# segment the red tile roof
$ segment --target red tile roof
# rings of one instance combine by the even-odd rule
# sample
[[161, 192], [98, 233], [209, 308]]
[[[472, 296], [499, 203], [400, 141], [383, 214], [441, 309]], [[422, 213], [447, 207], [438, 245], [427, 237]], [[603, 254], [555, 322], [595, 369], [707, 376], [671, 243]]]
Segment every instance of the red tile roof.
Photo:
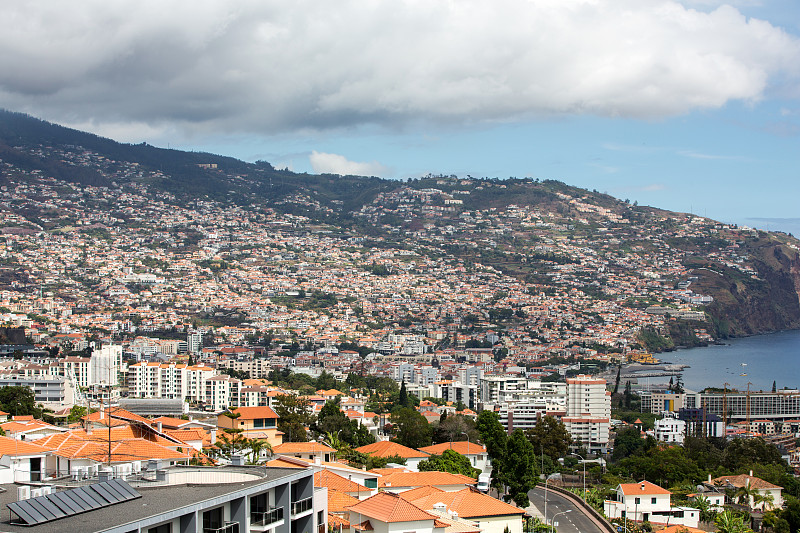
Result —
[[446, 449], [451, 449], [462, 455], [486, 453], [485, 447], [480, 444], [466, 441], [456, 441], [452, 443], [448, 442], [434, 445], [422, 448], [419, 450], [434, 455], [441, 455]]
[[323, 444], [312, 441], [310, 442], [289, 442], [283, 443], [273, 448], [273, 453], [278, 454], [309, 453], [329, 453], [336, 452], [335, 449]]
[[368, 445], [357, 448], [356, 451], [378, 457], [389, 457], [395, 455], [405, 458], [427, 458], [430, 454], [413, 449], [391, 441], [380, 441]]
[[266, 406], [262, 406], [258, 407], [241, 407], [231, 411], [240, 415], [237, 420], [252, 420], [256, 419], [279, 418], [275, 411]]
[[373, 496], [354, 505], [347, 509], [352, 513], [358, 513], [381, 522], [388, 523], [431, 520], [437, 518], [433, 515], [426, 512], [410, 502], [393, 493], [387, 492], [379, 492]]
[[328, 470], [322, 470], [314, 473], [314, 487], [327, 487], [331, 491], [338, 491], [343, 493], [362, 492], [372, 492], [372, 490], [364, 486], [343, 477]]
[[401, 472], [390, 474], [384, 474], [379, 481], [379, 487], [409, 487], [432, 486], [457, 485], [471, 485], [475, 483], [475, 479], [459, 474], [454, 474], [446, 472], [432, 471], [427, 471], [423, 472]]
[[333, 490], [329, 488], [328, 493], [328, 513], [342, 513], [346, 512], [347, 508], [358, 503], [358, 499], [343, 492]]
[[444, 503], [450, 511], [456, 512], [462, 518], [472, 518], [492, 516], [523, 515], [525, 510], [498, 500], [471, 488], [466, 488], [455, 492], [436, 492], [424, 497], [413, 500], [412, 503], [424, 509], [433, 509], [436, 503]]
[[3, 436], [0, 436], [0, 456], [10, 455], [11, 456], [48, 454], [50, 450], [45, 447], [35, 444]]
[[671, 492], [659, 486], [647, 481], [642, 481], [638, 483], [634, 483], [620, 484], [619, 486], [623, 494], [627, 495], [640, 494], [662, 494], [670, 495]]

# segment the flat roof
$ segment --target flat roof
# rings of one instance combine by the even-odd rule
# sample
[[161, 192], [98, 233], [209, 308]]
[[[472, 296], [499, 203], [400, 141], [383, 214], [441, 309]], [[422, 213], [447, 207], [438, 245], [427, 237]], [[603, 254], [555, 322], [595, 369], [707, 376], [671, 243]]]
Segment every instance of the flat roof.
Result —
[[[248, 471], [262, 475], [259, 479], [229, 483], [160, 485], [149, 487], [138, 484], [131, 485], [143, 497], [95, 510], [32, 526], [11, 524], [12, 514], [7, 504], [17, 501], [17, 492], [18, 484], [8, 484], [0, 485], [4, 492], [0, 492], [0, 531], [9, 533], [22, 532], [51, 533], [61, 533], [65, 531], [78, 531], [95, 532], [108, 530], [185, 507], [190, 507], [202, 502], [234, 493], [284, 478], [301, 474], [313, 475], [312, 469], [306, 469], [271, 467], [249, 467]], [[232, 467], [239, 471], [248, 467]], [[67, 484], [66, 489], [75, 487]]]

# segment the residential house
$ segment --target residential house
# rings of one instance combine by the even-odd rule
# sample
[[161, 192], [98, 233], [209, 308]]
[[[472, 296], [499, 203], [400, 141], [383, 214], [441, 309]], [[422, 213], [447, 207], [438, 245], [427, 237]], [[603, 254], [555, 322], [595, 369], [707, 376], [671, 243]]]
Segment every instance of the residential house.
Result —
[[604, 511], [606, 516], [611, 519], [624, 517], [637, 522], [648, 521], [652, 523], [685, 525], [691, 527], [697, 527], [699, 522], [699, 509], [683, 507], [671, 507], [671, 492], [647, 481], [617, 485], [616, 499], [604, 501]]
[[237, 430], [244, 437], [250, 439], [262, 439], [267, 441], [273, 448], [281, 444], [283, 433], [277, 430], [278, 415], [269, 407], [263, 406], [261, 407], [242, 407], [221, 413], [217, 418], [217, 426], [221, 429]]
[[492, 469], [491, 461], [485, 447], [480, 444], [467, 441], [453, 441], [420, 448], [420, 451], [433, 455], [441, 455], [446, 449], [451, 449], [468, 458], [472, 466], [484, 473], [490, 473]]
[[391, 441], [379, 441], [374, 443], [357, 448], [356, 451], [378, 457], [385, 458], [396, 456], [403, 457], [406, 461], [406, 467], [412, 470], [417, 470], [417, 466], [421, 461], [429, 458], [430, 454], [413, 449]]
[[752, 509], [765, 510], [779, 509], [783, 506], [782, 487], [770, 483], [752, 475], [752, 471], [748, 474], [742, 474], [734, 476], [722, 476], [711, 480], [710, 485], [719, 490], [725, 491], [727, 489], [744, 492], [743, 489], [752, 492], [746, 496], [747, 500], [745, 504]]

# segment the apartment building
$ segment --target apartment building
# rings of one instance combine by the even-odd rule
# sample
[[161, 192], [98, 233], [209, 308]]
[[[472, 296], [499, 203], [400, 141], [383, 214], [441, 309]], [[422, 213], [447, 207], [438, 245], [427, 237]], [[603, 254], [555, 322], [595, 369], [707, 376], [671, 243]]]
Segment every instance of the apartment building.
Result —
[[176, 363], [140, 362], [128, 366], [126, 381], [130, 397], [143, 398], [186, 399], [190, 401], [205, 401], [206, 389], [205, 382], [216, 374], [215, 370], [209, 367]]
[[6, 485], [0, 496], [0, 505], [10, 510], [0, 518], [0, 527], [6, 532], [97, 531], [112, 533], [144, 532], [149, 533], [185, 533], [199, 531], [222, 533], [264, 532], [283, 533], [324, 533], [327, 529], [327, 488], [314, 488], [313, 469], [230, 466], [226, 467], [177, 467], [155, 470], [143, 481], [112, 479], [98, 483], [52, 487], [37, 491], [37, 497], [17, 501], [19, 494], [15, 485]]
[[606, 453], [608, 445], [611, 413], [611, 393], [606, 390], [606, 380], [585, 375], [579, 375], [573, 378], [566, 378], [567, 387], [566, 412], [562, 420], [576, 443], [580, 443], [593, 453]]

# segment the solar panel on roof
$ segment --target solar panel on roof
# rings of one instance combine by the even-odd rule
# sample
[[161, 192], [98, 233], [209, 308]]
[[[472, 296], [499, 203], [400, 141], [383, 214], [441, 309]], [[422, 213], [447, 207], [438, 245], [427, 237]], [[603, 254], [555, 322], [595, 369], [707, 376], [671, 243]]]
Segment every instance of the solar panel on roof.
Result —
[[11, 523], [22, 525], [35, 525], [97, 509], [142, 497], [139, 493], [132, 488], [124, 481], [116, 479], [69, 490], [10, 503], [8, 507], [19, 519]]

